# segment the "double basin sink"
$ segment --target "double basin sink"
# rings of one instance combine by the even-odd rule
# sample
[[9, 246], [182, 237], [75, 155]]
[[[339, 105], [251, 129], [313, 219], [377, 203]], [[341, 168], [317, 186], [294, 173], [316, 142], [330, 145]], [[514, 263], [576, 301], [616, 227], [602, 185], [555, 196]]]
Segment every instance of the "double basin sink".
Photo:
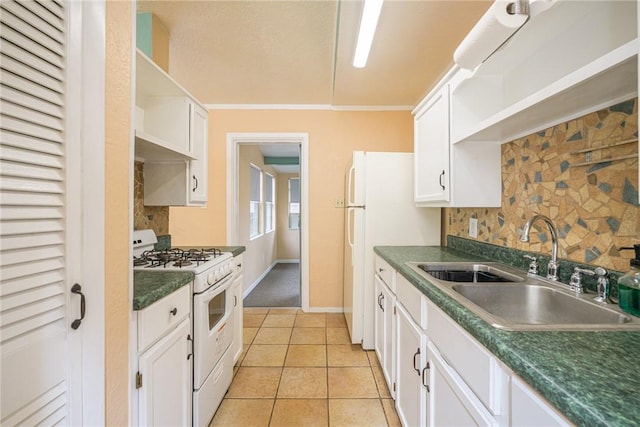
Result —
[[517, 270], [498, 263], [450, 262], [410, 262], [406, 265], [449, 296], [495, 328], [514, 331], [537, 330], [640, 330], [640, 319], [626, 314], [614, 304], [597, 303], [593, 300], [595, 293], [577, 294], [562, 283], [555, 283], [537, 276], [531, 276]]

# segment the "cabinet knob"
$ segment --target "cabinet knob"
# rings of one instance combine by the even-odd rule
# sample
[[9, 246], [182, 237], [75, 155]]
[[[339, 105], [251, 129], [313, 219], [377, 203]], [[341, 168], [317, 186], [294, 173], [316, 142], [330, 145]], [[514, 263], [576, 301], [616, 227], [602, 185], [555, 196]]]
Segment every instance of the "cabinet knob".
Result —
[[174, 316], [178, 315], [177, 314], [177, 308], [174, 307], [171, 311], [170, 309], [170, 313]]

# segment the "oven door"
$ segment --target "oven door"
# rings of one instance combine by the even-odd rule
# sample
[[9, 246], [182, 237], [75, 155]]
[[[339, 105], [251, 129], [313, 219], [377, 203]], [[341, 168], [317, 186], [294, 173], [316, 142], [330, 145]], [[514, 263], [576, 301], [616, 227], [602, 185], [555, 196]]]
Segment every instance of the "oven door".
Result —
[[204, 292], [194, 295], [193, 323], [194, 327], [194, 389], [198, 390], [231, 343], [233, 336], [233, 323], [231, 318], [233, 307], [233, 298], [231, 287], [233, 276], [229, 275], [221, 281]]

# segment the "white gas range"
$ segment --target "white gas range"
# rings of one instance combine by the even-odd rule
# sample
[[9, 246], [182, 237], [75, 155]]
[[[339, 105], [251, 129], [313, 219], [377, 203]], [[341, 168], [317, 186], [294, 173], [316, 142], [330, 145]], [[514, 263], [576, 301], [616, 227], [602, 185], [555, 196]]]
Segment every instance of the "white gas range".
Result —
[[157, 238], [153, 230], [134, 231], [133, 252], [134, 271], [187, 271], [194, 272], [192, 316], [193, 348], [193, 426], [207, 426], [231, 383], [233, 372], [233, 355], [229, 349], [234, 335], [232, 317], [234, 305], [233, 297], [230, 287], [233, 282], [233, 274], [236, 268], [232, 255], [215, 248], [173, 248], [155, 251], [154, 246], [157, 242]]

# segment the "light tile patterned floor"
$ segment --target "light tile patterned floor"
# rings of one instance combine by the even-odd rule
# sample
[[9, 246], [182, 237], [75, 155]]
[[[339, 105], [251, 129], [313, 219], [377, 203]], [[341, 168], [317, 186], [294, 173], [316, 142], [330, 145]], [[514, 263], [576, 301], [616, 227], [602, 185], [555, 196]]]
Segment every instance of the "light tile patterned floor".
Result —
[[274, 309], [244, 308], [244, 352], [237, 364], [232, 385], [209, 426], [350, 426], [401, 426], [374, 351], [363, 351], [359, 345], [351, 345], [343, 314], [329, 313], [304, 313], [296, 309]]

